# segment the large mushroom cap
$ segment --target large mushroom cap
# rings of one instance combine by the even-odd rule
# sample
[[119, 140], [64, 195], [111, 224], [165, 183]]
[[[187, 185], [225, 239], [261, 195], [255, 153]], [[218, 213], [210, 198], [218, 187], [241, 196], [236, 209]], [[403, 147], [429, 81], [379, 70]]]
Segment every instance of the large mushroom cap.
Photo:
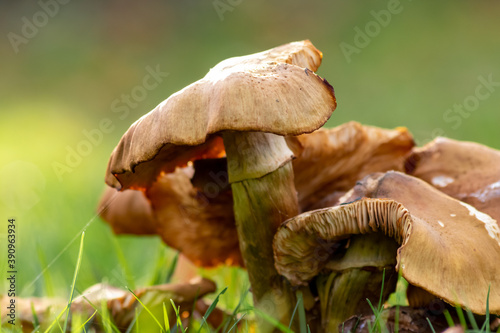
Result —
[[[224, 155], [224, 147], [221, 139], [212, 135], [222, 131], [243, 131], [266, 132], [282, 135], [296, 135], [314, 131], [326, 122], [336, 106], [333, 89], [326, 81], [314, 73], [321, 63], [322, 54], [307, 40], [288, 44], [266, 51], [246, 56], [227, 59], [213, 67], [205, 77], [174, 94], [132, 125], [122, 138], [112, 154], [108, 166], [106, 177], [107, 184], [116, 188], [143, 188], [149, 186], [163, 172], [172, 172], [176, 166], [183, 166], [189, 161], [204, 158], [215, 158]], [[189, 149], [181, 146], [194, 146]]]
[[479, 210], [493, 217], [500, 223], [500, 151], [488, 147], [477, 143], [456, 141], [448, 138], [439, 137], [423, 147], [415, 149], [408, 158], [406, 164], [406, 172], [424, 180], [448, 195], [470, 204]]
[[414, 140], [406, 128], [386, 129], [362, 125], [356, 122], [349, 122], [331, 129], [321, 129], [312, 133], [288, 138], [288, 142], [297, 158], [293, 162], [295, 184], [298, 194], [299, 203], [303, 210], [333, 206], [334, 202], [354, 186], [356, 181], [374, 172], [383, 172], [391, 170], [403, 171], [405, 158], [414, 146]]
[[274, 245], [277, 270], [295, 284], [303, 284], [317, 274], [322, 268], [328, 257], [318, 255], [318, 250], [322, 253], [327, 252], [340, 240], [348, 237], [353, 234], [380, 232], [392, 237], [401, 245], [397, 257], [398, 263], [397, 268], [408, 282], [422, 288], [452, 304], [458, 304], [469, 308], [476, 313], [484, 314], [486, 310], [486, 298], [490, 287], [490, 313], [500, 314], [500, 282], [498, 278], [500, 257], [500, 232], [495, 220], [467, 204], [454, 199], [441, 192], [419, 179], [396, 172], [389, 172], [385, 174], [375, 174], [367, 177], [362, 181], [346, 196], [346, 200], [359, 200], [343, 205], [305, 213], [291, 219], [284, 223], [275, 236]]

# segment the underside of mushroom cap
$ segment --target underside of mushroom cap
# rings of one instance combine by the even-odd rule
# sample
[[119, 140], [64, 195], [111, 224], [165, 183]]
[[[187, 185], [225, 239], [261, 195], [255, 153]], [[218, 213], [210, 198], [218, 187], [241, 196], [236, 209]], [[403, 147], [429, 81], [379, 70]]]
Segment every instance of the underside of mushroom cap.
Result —
[[276, 267], [279, 273], [284, 276], [294, 285], [304, 285], [320, 272], [335, 253], [339, 242], [356, 234], [366, 234], [384, 230], [386, 234], [396, 239], [399, 244], [403, 244], [411, 226], [411, 218], [407, 210], [399, 203], [393, 200], [385, 199], [369, 199], [365, 198], [349, 204], [306, 212], [286, 221], [279, 229], [275, 236], [273, 244]]
[[456, 200], [439, 191], [419, 179], [396, 172], [389, 172], [385, 174], [375, 174], [367, 177], [345, 196], [346, 204], [330, 208], [304, 213], [285, 222], [275, 236], [274, 245], [277, 270], [294, 284], [304, 284], [320, 271], [329, 257], [318, 256], [318, 252], [323, 253], [330, 251], [339, 240], [347, 238], [352, 234], [380, 232], [392, 237], [401, 245], [397, 257], [398, 263], [397, 268], [408, 282], [424, 289], [450, 303], [468, 307], [475, 313], [484, 314], [486, 310], [486, 298], [490, 287], [489, 303], [491, 313], [500, 314], [500, 282], [498, 278], [500, 257], [500, 233], [495, 220], [465, 203]]
[[438, 137], [423, 147], [415, 149], [406, 161], [406, 172], [427, 182], [450, 196], [467, 203], [496, 219], [500, 224], [500, 151], [491, 148], [477, 143], [458, 141], [442, 137]]
[[293, 162], [295, 184], [298, 194], [300, 206], [305, 210], [332, 206], [336, 200], [355, 185], [356, 181], [374, 172], [383, 172], [391, 170], [403, 171], [405, 158], [415, 144], [413, 138], [406, 128], [397, 128], [392, 130], [362, 125], [356, 122], [349, 122], [331, 129], [320, 129], [312, 133], [286, 139], [297, 157]]
[[212, 147], [208, 142], [214, 134], [223, 131], [243, 131], [266, 132], [281, 135], [297, 135], [314, 131], [326, 122], [336, 107], [336, 101], [332, 86], [314, 73], [321, 61], [321, 54], [308, 40], [289, 44], [256, 54], [228, 59], [215, 66], [205, 77], [174, 94], [132, 125], [122, 138], [113, 152], [109, 162], [106, 177], [107, 184], [116, 188], [146, 188], [163, 172], [172, 172], [175, 167], [200, 158], [217, 158], [224, 154], [223, 146]]
[[229, 188], [225, 188], [217, 185], [214, 190], [206, 191], [210, 188], [201, 189], [193, 186], [191, 182], [192, 174], [191, 168], [183, 168], [162, 176], [147, 190], [146, 195], [150, 200], [158, 226], [157, 231], [166, 244], [180, 251], [190, 260], [198, 266], [211, 267], [221, 264], [237, 265], [243, 266], [234, 219], [232, 193]]

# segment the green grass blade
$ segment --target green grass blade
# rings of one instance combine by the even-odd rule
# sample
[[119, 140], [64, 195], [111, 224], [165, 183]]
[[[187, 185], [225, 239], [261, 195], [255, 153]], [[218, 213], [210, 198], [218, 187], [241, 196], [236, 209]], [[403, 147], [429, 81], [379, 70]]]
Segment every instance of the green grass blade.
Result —
[[112, 238], [115, 249], [118, 259], [118, 261], [122, 269], [125, 274], [125, 279], [127, 284], [131, 289], [135, 289], [135, 282], [126, 258], [120, 245], [116, 236], [114, 236], [110, 238]]
[[245, 299], [248, 294], [249, 290], [250, 289], [245, 289], [245, 291], [240, 298], [239, 302], [235, 309], [234, 309], [232, 314], [228, 319], [222, 331], [225, 332], [226, 332], [227, 328], [233, 319], [235, 318], [238, 311]]
[[180, 330], [182, 333], [184, 330], [181, 319], [180, 312], [180, 305], [179, 308], [176, 307], [175, 302], [171, 299], [170, 298], [171, 303], [176, 315], [177, 330], [181, 329]]
[[490, 319], [489, 306], [489, 302], [490, 290], [491, 284], [489, 284], [488, 289], [486, 304], [486, 316], [485, 321], [483, 325], [484, 328], [481, 329], [481, 331], [485, 330], [488, 333], [490, 333]]
[[31, 306], [31, 310], [33, 317], [33, 324], [35, 328], [40, 326], [39, 320], [34, 307], [34, 303], [32, 302], [31, 301], [30, 308]]
[[[129, 291], [142, 306], [151, 316], [160, 328], [161, 332], [163, 332], [165, 331], [161, 324], [158, 320], [153, 314], [145, 305], [137, 296], [131, 289], [127, 287], [127, 288]], [[135, 322], [138, 323], [138, 321]]]
[[455, 324], [451, 316], [451, 315], [447, 309], [445, 309], [443, 313], [445, 317], [448, 327], [452, 327], [456, 325]]
[[382, 304], [383, 298], [383, 294], [385, 278], [385, 268], [383, 269], [382, 282], [381, 289], [379, 299], [378, 307], [378, 311], [381, 312], [383, 307], [383, 302]]
[[236, 326], [237, 328], [238, 323], [244, 318], [246, 314], [243, 314], [233, 325], [229, 330], [227, 333], [230, 333]]
[[426, 319], [433, 333], [437, 333], [436, 332], [433, 326], [428, 317], [426, 317]]
[[67, 332], [67, 326], [69, 318], [70, 312], [71, 304], [73, 300], [75, 287], [76, 285], [76, 281], [81, 263], [82, 256], [83, 252], [83, 248], [85, 233], [85, 231], [82, 231], [82, 232], [79, 251], [77, 261], [76, 267], [74, 273], [71, 289], [69, 301], [68, 302], [66, 316], [64, 324], [63, 332]]
[[293, 311], [292, 314], [288, 328], [291, 329], [292, 324], [295, 317], [295, 315], [298, 309], [300, 302], [300, 300], [298, 296], [299, 291], [297, 291], [297, 301]]
[[281, 332], [288, 333], [294, 333], [292, 330], [285, 326], [276, 319], [272, 317], [267, 314], [256, 308], [254, 310], [256, 314], [263, 318], [265, 320], [273, 325], [274, 325], [274, 327], [279, 329]]
[[370, 333], [374, 332], [375, 328], [377, 327], [378, 319], [379, 314], [378, 309], [377, 309], [372, 305], [371, 301], [367, 298], [366, 300], [375, 316], [374, 325], [372, 326], [368, 321], [369, 331]]
[[80, 331], [85, 330], [85, 327], [90, 320], [98, 313], [96, 309], [93, 314], [75, 331], [78, 332], [82, 332]]
[[457, 313], [458, 318], [459, 316], [459, 321], [464, 330], [468, 329], [467, 328], [467, 325], [466, 320], [464, 316], [463, 312], [460, 306], [457, 305], [455, 308]]
[[200, 333], [204, 324], [205, 325], [208, 327], [209, 331], [210, 329], [208, 325], [207, 320], [207, 319], [215, 308], [217, 304], [219, 301], [220, 296], [224, 294], [226, 292], [227, 288], [226, 286], [220, 293], [219, 293], [207, 310], [203, 317], [202, 322], [198, 331], [198, 333]]
[[466, 312], [470, 323], [474, 330], [479, 331], [479, 328], [474, 316], [474, 314], [469, 310], [471, 309], [466, 309]]
[[138, 317], [140, 313], [138, 309], [136, 307], [135, 309], [135, 320], [136, 326], [135, 324], [136, 330], [137, 331], [135, 332], [140, 333], [139, 324], [139, 322]]
[[167, 333], [170, 333], [170, 325], [168, 316], [168, 312], [167, 312], [165, 303], [163, 301], [163, 308], [164, 322], [165, 328]]
[[106, 322], [107, 326], [111, 326], [111, 329], [117, 333], [120, 333], [120, 331], [112, 321], [110, 320], [109, 315], [105, 315], [103, 312], [108, 311], [104, 301], [103, 303], [105, 304], [101, 304], [102, 308], [103, 311], [99, 311], [99, 310], [96, 305], [91, 302], [85, 295], [82, 295], [83, 299], [93, 308], [95, 312], [101, 316], [102, 320]]
[[301, 291], [298, 291], [297, 294], [298, 299], [300, 302], [299, 309], [299, 322], [300, 332], [303, 333], [307, 333], [307, 325], [306, 316], [303, 298], [303, 295]]
[[51, 324], [44, 332], [45, 333], [49, 333], [55, 325], [59, 320], [64, 313], [65, 313], [66, 309], [65, 307], [58, 315]]

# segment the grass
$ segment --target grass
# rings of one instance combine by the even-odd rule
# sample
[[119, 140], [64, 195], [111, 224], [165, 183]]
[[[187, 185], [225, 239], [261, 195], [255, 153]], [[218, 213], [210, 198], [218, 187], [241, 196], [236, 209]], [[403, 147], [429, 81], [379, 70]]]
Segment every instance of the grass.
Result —
[[[242, 310], [248, 295], [248, 289], [241, 296], [231, 315], [227, 316], [221, 327], [213, 328], [209, 326], [207, 320], [229, 288], [225, 287], [216, 296], [200, 320], [191, 321], [188, 327], [183, 327], [181, 309], [170, 298], [170, 304], [162, 303], [162, 318], [154, 314], [131, 289], [127, 288], [141, 306], [135, 308], [135, 318], [125, 332], [141, 332], [141, 328], [149, 325], [139, 320], [140, 314], [143, 310], [149, 314], [149, 318], [159, 332], [166, 333], [183, 333], [196, 331], [200, 333], [206, 332], [229, 333], [234, 331], [243, 332], [254, 332], [253, 328], [249, 328], [247, 320], [244, 328], [238, 329], [238, 324], [246, 317], [257, 316], [270, 323], [278, 330], [285, 333], [293, 333], [291, 322], [288, 327], [261, 311], [248, 305]], [[78, 314], [71, 314], [71, 303], [73, 302], [76, 290], [76, 286], [83, 256], [85, 232], [82, 232], [67, 306], [58, 314], [43, 332], [47, 333], [54, 332], [65, 332], [70, 328], [70, 332], [87, 332], [88, 326], [93, 320], [100, 320], [105, 333], [116, 333], [120, 331], [112, 321], [109, 315], [106, 302], [102, 301], [101, 309], [84, 297], [87, 302], [95, 309], [94, 313], [88, 318], [83, 318]], [[461, 307], [455, 307], [459, 323], [468, 333], [491, 333], [490, 327], [489, 298], [490, 291], [488, 290], [486, 302], [486, 318], [480, 329], [474, 316], [470, 310], [466, 309], [467, 320]], [[385, 283], [382, 283], [379, 301], [377, 307], [373, 306], [369, 299], [366, 299], [372, 310], [375, 317], [373, 322], [368, 322], [369, 333], [384, 333], [388, 332], [383, 318], [384, 302], [382, 298]], [[310, 329], [306, 322], [306, 314], [301, 291], [296, 291], [297, 301], [293, 312], [291, 321], [298, 315], [299, 319], [299, 333], [310, 333]], [[40, 332], [40, 324], [32, 303], [33, 324], [35, 328], [34, 332]], [[445, 310], [444, 315], [450, 327], [456, 325], [453, 320], [449, 311]], [[175, 312], [175, 324], [171, 327], [169, 317], [170, 308]], [[426, 318], [432, 332], [436, 333], [431, 321]], [[0, 327], [0, 333], [11, 330]], [[66, 312], [63, 325], [61, 327], [61, 319]], [[396, 297], [400, 297], [401, 291], [396, 291]], [[16, 332], [22, 332], [20, 328], [11, 331]], [[382, 281], [386, 279], [384, 269]], [[398, 333], [398, 326], [395, 326], [395, 332]], [[72, 320], [71, 325], [69, 320], [70, 316]], [[177, 262], [176, 257], [173, 262]]]

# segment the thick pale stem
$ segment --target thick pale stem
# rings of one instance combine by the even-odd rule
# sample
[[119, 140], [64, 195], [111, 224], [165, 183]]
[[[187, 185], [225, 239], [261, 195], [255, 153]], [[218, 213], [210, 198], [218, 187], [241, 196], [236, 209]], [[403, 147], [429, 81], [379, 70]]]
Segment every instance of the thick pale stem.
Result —
[[340, 324], [353, 315], [358, 314], [369, 314], [373, 311], [365, 299], [369, 299], [373, 306], [377, 307], [380, 296], [385, 267], [385, 277], [382, 299], [384, 303], [390, 293], [395, 290], [397, 278], [394, 268], [396, 261], [396, 253], [398, 245], [391, 239], [379, 233], [353, 236], [346, 253], [341, 259], [333, 260], [326, 265], [327, 269], [332, 270], [331, 274], [318, 277], [317, 282], [318, 291], [320, 298], [323, 330], [330, 332], [338, 332]]
[[[255, 304], [258, 309], [288, 325], [291, 313], [295, 304], [286, 282], [277, 272], [274, 266], [274, 261], [272, 244], [273, 238], [278, 226], [284, 221], [298, 214], [298, 207], [297, 196], [293, 180], [293, 171], [291, 163], [292, 154], [286, 145], [284, 138], [276, 135], [264, 133], [233, 133], [224, 133], [223, 139], [226, 148], [228, 163], [228, 172], [233, 194], [235, 215], [241, 252], [248, 272]], [[259, 325], [259, 331], [268, 331], [267, 325]]]

